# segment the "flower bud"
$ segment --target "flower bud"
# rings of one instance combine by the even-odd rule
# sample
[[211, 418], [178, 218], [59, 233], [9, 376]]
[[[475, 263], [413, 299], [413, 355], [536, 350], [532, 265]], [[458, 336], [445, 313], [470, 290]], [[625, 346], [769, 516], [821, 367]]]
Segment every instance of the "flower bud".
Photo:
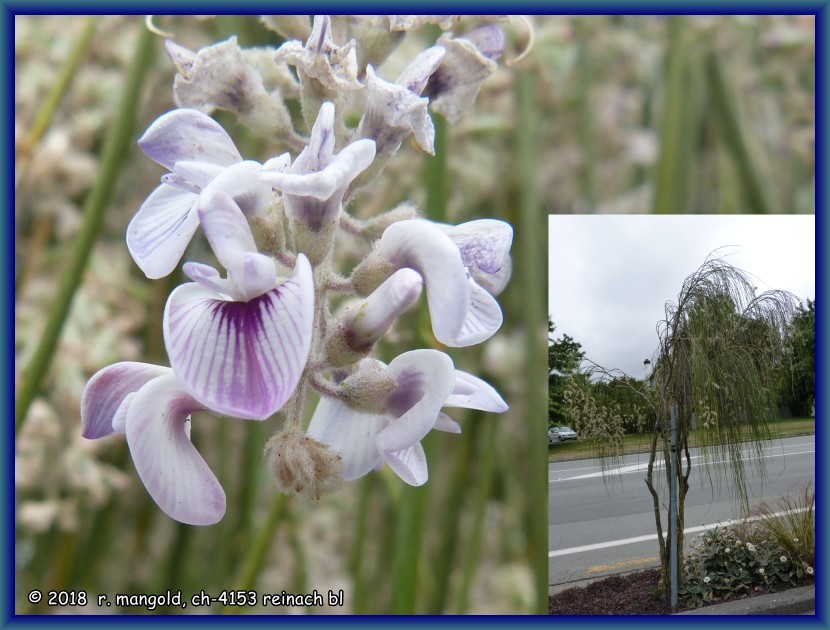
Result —
[[342, 481], [341, 470], [341, 457], [329, 449], [329, 447], [303, 433], [299, 428], [293, 426], [274, 436], [266, 443], [265, 452], [280, 491], [287, 494], [293, 492], [309, 500], [319, 500], [322, 494], [338, 489]]
[[420, 295], [423, 282], [421, 276], [412, 269], [404, 268], [395, 273], [385, 281], [366, 299], [358, 305], [347, 310], [335, 325], [326, 342], [326, 349], [329, 361], [333, 364], [340, 366], [353, 363], [369, 353], [375, 344], [389, 329], [398, 317], [414, 305]]
[[384, 412], [389, 398], [397, 385], [397, 381], [382, 362], [375, 359], [368, 358], [360, 361], [354, 371], [339, 384], [338, 398], [352, 409], [362, 412], [379, 414]]

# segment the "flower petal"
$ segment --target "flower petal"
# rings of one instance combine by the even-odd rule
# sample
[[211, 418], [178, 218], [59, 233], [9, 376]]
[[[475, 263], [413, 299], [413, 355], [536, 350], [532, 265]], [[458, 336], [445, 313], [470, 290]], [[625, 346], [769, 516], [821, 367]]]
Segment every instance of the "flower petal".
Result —
[[446, 414], [442, 412], [440, 412], [437, 417], [433, 429], [449, 433], [460, 434], [462, 431], [461, 426]]
[[389, 398], [388, 412], [396, 417], [391, 424], [378, 433], [376, 442], [383, 458], [403, 480], [416, 486], [415, 480], [425, 479], [426, 466], [424, 461], [422, 471], [417, 449], [409, 453], [433, 427], [443, 404], [452, 391], [454, 379], [454, 366], [449, 356], [436, 350], [415, 350], [398, 355], [389, 365], [387, 370], [397, 380], [396, 388]]
[[219, 124], [207, 115], [192, 109], [177, 109], [166, 113], [154, 121], [138, 141], [139, 146], [146, 155], [172, 172], [176, 162], [186, 160], [205, 162], [226, 166], [241, 161], [241, 156], [229, 135]]
[[509, 407], [495, 389], [483, 380], [469, 373], [459, 370], [455, 370], [455, 380], [453, 392], [446, 400], [443, 406], [460, 407], [498, 413], [506, 411]]
[[411, 446], [399, 451], [385, 452], [384, 459], [393, 471], [405, 482], [413, 486], [422, 486], [428, 479], [428, 471], [425, 452], [419, 441]]
[[512, 244], [513, 232], [512, 226], [508, 222], [492, 219], [481, 219], [446, 228], [446, 231], [461, 253], [465, 266], [477, 265], [482, 271], [492, 274], [500, 270], [509, 256], [509, 252]]
[[230, 294], [236, 299], [248, 301], [261, 295], [277, 286], [276, 268], [272, 259], [258, 252], [248, 223], [240, 208], [233, 199], [221, 190], [206, 190], [200, 197], [198, 205], [198, 213], [203, 230], [218, 260], [228, 271], [235, 290]]
[[220, 299], [212, 292], [194, 283], [183, 285], [173, 291], [165, 308], [163, 327], [165, 342], [173, 370], [196, 400], [215, 412], [248, 419], [265, 419], [281, 408], [292, 394], [300, 378], [308, 356], [312, 334], [314, 289], [310, 264], [304, 255], [299, 255], [293, 277], [278, 287], [248, 302], [236, 302]]
[[172, 518], [183, 523], [195, 525], [209, 525], [220, 521], [225, 511], [225, 494], [220, 484], [187, 436], [185, 429], [187, 419], [191, 412], [201, 409], [200, 405], [184, 392], [175, 376], [171, 374], [156, 379], [148, 383], [136, 394], [128, 412], [126, 424], [126, 437], [137, 472], [149, 493], [162, 510]]
[[500, 327], [503, 321], [503, 316], [500, 306], [493, 296], [477, 285], [473, 279], [469, 277], [469, 307], [461, 330], [455, 340], [458, 346], [463, 347], [480, 343], [491, 337]]
[[269, 207], [273, 197], [271, 187], [259, 179], [258, 175], [263, 166], [256, 161], [244, 161], [226, 168], [206, 186], [203, 192], [208, 193], [215, 190], [219, 190], [230, 196], [242, 211], [245, 216], [251, 216], [260, 214]]
[[375, 155], [375, 141], [367, 139], [359, 139], [347, 146], [328, 164], [320, 170], [314, 171], [292, 172], [264, 169], [260, 172], [260, 178], [274, 188], [286, 194], [301, 196], [310, 196], [320, 200], [330, 199], [337, 192], [345, 189], [352, 180], [372, 163]]
[[397, 268], [409, 267], [419, 272], [424, 278], [433, 331], [437, 339], [445, 345], [456, 347], [468, 344], [459, 339], [465, 324], [469, 307], [470, 286], [467, 280], [467, 273], [458, 249], [449, 237], [436, 225], [427, 220], [402, 220], [388, 227], [382, 236], [378, 248], [380, 254]]
[[113, 420], [128, 397], [152, 379], [170, 372], [169, 368], [139, 362], [120, 362], [102, 369], [95, 373], [87, 383], [83, 391], [80, 403], [82, 436], [86, 438], [93, 439], [117, 433], [123, 432], [123, 426], [113, 427]]
[[342, 458], [342, 478], [347, 481], [359, 478], [374, 470], [382, 461], [375, 442], [376, 436], [390, 421], [384, 416], [359, 412], [336, 400], [322, 397], [318, 404], [307, 430], [309, 436], [327, 445]]
[[162, 184], [154, 190], [141, 207], [128, 226], [126, 239], [128, 248], [134, 260], [148, 278], [155, 279], [169, 275], [175, 268], [196, 231], [199, 224], [198, 214], [193, 210], [198, 196], [172, 185]]

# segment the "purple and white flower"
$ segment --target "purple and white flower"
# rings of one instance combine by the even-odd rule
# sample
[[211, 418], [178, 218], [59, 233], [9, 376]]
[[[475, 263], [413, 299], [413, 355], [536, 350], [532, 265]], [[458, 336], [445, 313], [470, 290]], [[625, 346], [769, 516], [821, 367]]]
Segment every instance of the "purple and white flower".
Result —
[[225, 511], [225, 494], [219, 482], [190, 440], [189, 431], [190, 414], [205, 407], [189, 396], [171, 369], [143, 363], [121, 362], [102, 369], [91, 378], [84, 389], [81, 402], [82, 435], [90, 440], [120, 433], [125, 435], [138, 474], [150, 495], [163, 511], [175, 520], [191, 525], [211, 525], [221, 520]]
[[438, 351], [422, 349], [400, 354], [386, 368], [386, 375], [393, 379], [395, 385], [382, 401], [378, 401], [379, 414], [356, 410], [336, 398], [321, 398], [307, 431], [309, 436], [329, 446], [342, 460], [342, 473], [345, 480], [357, 479], [386, 463], [407, 484], [418, 486], [426, 482], [428, 477], [427, 463], [421, 441], [432, 429], [460, 433], [461, 427], [442, 411], [442, 407], [462, 407], [500, 413], [509, 407], [491, 386], [474, 376], [455, 369], [449, 356]]
[[[358, 277], [355, 283], [359, 292], [374, 289], [378, 282], [396, 270], [408, 267], [421, 273], [425, 284], [433, 331], [438, 341], [453, 348], [477, 344], [491, 337], [500, 327], [503, 319], [502, 312], [494, 297], [476, 282], [472, 272], [497, 277], [509, 258], [508, 254], [512, 241], [512, 227], [505, 222], [492, 220], [461, 225], [456, 228], [446, 228], [425, 220], [412, 219], [394, 223], [385, 230], [374, 251], [356, 270]], [[369, 279], [365, 287], [361, 275]]]
[[321, 107], [312, 131], [309, 144], [291, 165], [287, 153], [264, 163], [259, 176], [261, 180], [284, 194], [284, 205], [289, 216], [307, 226], [312, 232], [319, 232], [339, 218], [345, 192], [354, 178], [370, 165], [375, 155], [375, 141], [367, 139], [359, 139], [346, 146], [338, 153], [334, 154], [335, 136], [334, 130], [335, 112], [334, 105], [327, 101]]
[[215, 412], [248, 419], [265, 419], [281, 408], [293, 393], [303, 372], [311, 344], [314, 302], [314, 284], [310, 264], [304, 255], [298, 254], [292, 279], [278, 279], [273, 259], [257, 252], [249, 227], [241, 210], [231, 197], [218, 190], [200, 198], [197, 212], [207, 238], [220, 262], [228, 271], [226, 279], [210, 266], [198, 263], [186, 263], [183, 270], [194, 282], [180, 286], [170, 295], [164, 312], [163, 331], [171, 366], [188, 392], [198, 401]]
[[139, 146], [146, 155], [170, 171], [161, 178], [161, 183], [146, 200], [127, 228], [127, 245], [134, 260], [148, 278], [160, 278], [169, 274], [177, 265], [199, 225], [196, 207], [200, 194], [209, 188], [221, 190], [231, 196], [247, 215], [251, 215], [268, 206], [272, 196], [271, 190], [257, 179], [256, 174], [262, 166], [256, 162], [243, 160], [232, 140], [222, 127], [207, 115], [193, 109], [177, 109], [163, 115], [154, 121], [139, 140]]

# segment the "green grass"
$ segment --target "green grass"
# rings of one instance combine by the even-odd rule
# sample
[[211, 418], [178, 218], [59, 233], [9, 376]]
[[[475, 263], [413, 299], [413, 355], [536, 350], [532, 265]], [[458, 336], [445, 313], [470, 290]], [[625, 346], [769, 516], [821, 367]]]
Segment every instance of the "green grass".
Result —
[[[593, 440], [586, 439], [559, 443], [555, 443], [549, 446], [549, 462], [594, 458], [597, 456]], [[778, 438], [815, 434], [815, 418], [786, 418], [771, 423], [771, 433]], [[651, 434], [636, 434], [624, 436], [622, 455], [646, 452], [650, 449]], [[694, 431], [690, 437], [690, 447], [698, 446]]]

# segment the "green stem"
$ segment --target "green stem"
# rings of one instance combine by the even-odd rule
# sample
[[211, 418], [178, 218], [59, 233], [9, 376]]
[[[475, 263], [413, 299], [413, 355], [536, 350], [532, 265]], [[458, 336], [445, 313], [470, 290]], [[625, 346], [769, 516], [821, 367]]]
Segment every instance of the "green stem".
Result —
[[749, 147], [744, 128], [741, 124], [734, 95], [730, 89], [723, 72], [722, 63], [715, 51], [708, 51], [706, 58], [706, 70], [719, 127], [723, 132], [726, 144], [734, 158], [749, 206], [749, 213], [772, 214], [772, 205], [757, 164]]
[[[524, 402], [528, 420], [527, 427], [528, 435], [544, 435], [547, 429], [547, 388], [546, 384], [547, 362], [544, 340], [547, 330], [546, 309], [542, 300], [546, 294], [547, 244], [546, 216], [540, 203], [536, 177], [539, 161], [538, 131], [540, 124], [538, 107], [537, 74], [525, 71], [516, 74], [516, 94], [518, 118], [521, 122], [517, 129], [517, 174], [519, 210], [515, 251], [521, 301], [519, 309], [526, 336], [526, 361], [527, 371], [524, 381]], [[536, 614], [547, 614], [548, 563], [544, 552], [547, 548], [548, 532], [547, 511], [538, 507], [547, 505], [547, 488], [546, 477], [547, 445], [542, 439], [528, 439], [525, 456], [520, 473], [524, 475], [526, 494], [525, 526], [527, 534], [527, 557], [535, 578], [536, 592]]]
[[447, 121], [441, 116], [434, 116], [435, 138], [434, 146], [435, 155], [426, 158], [424, 176], [427, 195], [426, 200], [425, 217], [433, 221], [446, 221], [446, 208], [449, 195], [449, 175], [447, 162], [448, 128]]
[[392, 593], [390, 614], [414, 614], [416, 610], [421, 553], [424, 540], [424, 522], [429, 492], [428, 486], [415, 487], [407, 485], [402, 491], [397, 513], [397, 523], [392, 566]]
[[687, 48], [683, 26], [684, 16], [675, 15], [669, 18], [665, 103], [665, 108], [661, 124], [660, 143], [660, 153], [656, 169], [653, 209], [654, 214], [674, 214], [688, 212], [688, 200], [689, 162], [691, 158], [688, 142], [689, 127], [690, 122], [687, 117], [688, 87], [686, 82], [688, 63], [686, 52]]
[[73, 250], [58, 286], [57, 294], [38, 347], [21, 378], [21, 385], [16, 397], [15, 412], [15, 430], [20, 431], [30, 405], [38, 393], [55, 352], [62, 328], [71, 306], [74, 295], [81, 282], [92, 248], [99, 233], [105, 209], [111, 197], [123, 159], [131, 140], [140, 94], [147, 71], [153, 60], [155, 36], [143, 28], [139, 34], [135, 53], [115, 120], [106, 139], [101, 158], [101, 169], [98, 177], [84, 204], [84, 221]]
[[372, 489], [376, 490], [373, 475], [363, 479], [360, 483], [358, 508], [354, 539], [351, 546], [350, 567], [353, 584], [352, 605], [351, 610], [352, 614], [366, 614], [368, 610], [368, 597], [369, 593], [368, 582], [363, 569], [363, 558], [367, 552], [366, 547], [368, 528], [368, 520], [370, 504], [370, 498], [373, 494]]
[[248, 552], [243, 561], [242, 567], [237, 585], [238, 590], [250, 590], [254, 587], [257, 578], [265, 565], [268, 549], [278, 524], [283, 517], [287, 496], [279, 493], [274, 498], [265, 522], [258, 535], [254, 540], [252, 545], [248, 548]]
[[476, 570], [479, 564], [487, 505], [490, 500], [492, 485], [493, 474], [497, 457], [497, 422], [491, 418], [484, 421], [486, 425], [481, 455], [479, 459], [481, 466], [476, 485], [474, 505], [473, 525], [467, 541], [467, 554], [464, 565], [459, 592], [458, 607], [457, 614], [464, 614], [468, 613], [469, 596]]
[[26, 139], [27, 146], [32, 147], [41, 139], [49, 127], [60, 102], [67, 92], [92, 40], [96, 26], [100, 16], [88, 16], [82, 31], [64, 60], [56, 80], [43, 102], [35, 117]]

